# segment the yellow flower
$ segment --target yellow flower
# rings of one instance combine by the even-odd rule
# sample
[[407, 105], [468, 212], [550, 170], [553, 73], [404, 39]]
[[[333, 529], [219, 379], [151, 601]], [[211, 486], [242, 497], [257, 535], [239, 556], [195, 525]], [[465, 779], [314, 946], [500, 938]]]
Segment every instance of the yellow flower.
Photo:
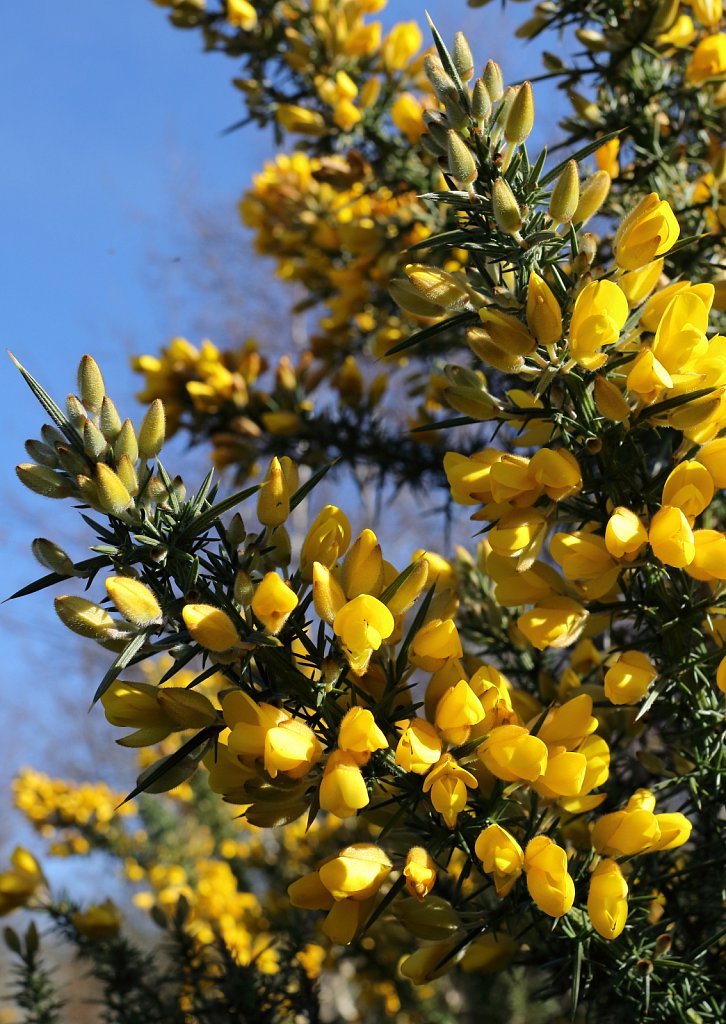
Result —
[[468, 799], [467, 788], [476, 788], [477, 782], [476, 777], [460, 766], [450, 754], [445, 753], [428, 773], [423, 781], [423, 792], [431, 794], [431, 801], [434, 807], [441, 815], [449, 828], [455, 828], [458, 815], [464, 808]]
[[681, 14], [668, 31], [657, 36], [656, 42], [660, 45], [681, 48], [689, 46], [695, 37], [696, 33], [695, 27], [691, 18], [687, 15]]
[[369, 794], [357, 761], [354, 755], [341, 750], [333, 752], [328, 758], [320, 785], [319, 798], [321, 809], [331, 812], [341, 819], [351, 817], [369, 803]]
[[620, 856], [629, 857], [653, 849], [660, 837], [660, 829], [655, 815], [651, 809], [634, 808], [608, 813], [597, 820], [592, 831], [592, 843], [597, 852], [606, 856]]
[[612, 940], [621, 934], [627, 919], [628, 910], [627, 901], [628, 887], [618, 863], [611, 859], [603, 859], [595, 869], [591, 876], [587, 907], [589, 916], [595, 930], [604, 938]]
[[531, 271], [528, 282], [526, 311], [527, 325], [539, 344], [547, 346], [553, 344], [562, 337], [562, 318], [560, 306], [548, 284], [536, 272]]
[[569, 646], [578, 639], [584, 628], [588, 615], [586, 609], [579, 603], [567, 597], [554, 596], [541, 601], [530, 611], [524, 613], [517, 621], [518, 627], [533, 646], [540, 650], [550, 647], [557, 648]]
[[318, 136], [326, 134], [327, 128], [323, 116], [317, 111], [312, 110], [293, 104], [280, 104], [277, 108], [275, 113], [276, 119], [281, 126], [289, 131], [307, 135]]
[[391, 116], [393, 123], [404, 136], [411, 145], [417, 145], [426, 128], [423, 119], [423, 109], [417, 98], [411, 92], [403, 92], [398, 95], [391, 108]]
[[407, 854], [406, 861], [403, 871], [407, 891], [421, 903], [435, 885], [436, 877], [436, 866], [427, 851], [421, 847], [412, 847]]
[[23, 847], [17, 846], [12, 854], [10, 859], [12, 867], [8, 870], [0, 872], [0, 917], [14, 910], [24, 906], [28, 903], [45, 880], [39, 864], [33, 855]]
[[649, 533], [649, 542], [655, 556], [664, 564], [678, 568], [685, 568], [695, 559], [695, 546], [692, 530], [684, 513], [678, 508], [666, 506], [658, 511], [651, 521]]
[[466, 742], [469, 736], [471, 727], [484, 720], [485, 712], [479, 699], [465, 679], [461, 679], [444, 693], [436, 706], [435, 721], [436, 727], [447, 742], [456, 745]]
[[614, 509], [606, 526], [605, 541], [608, 552], [615, 558], [631, 561], [636, 559], [648, 541], [648, 535], [642, 523], [635, 513], [621, 505]]
[[629, 271], [637, 270], [657, 257], [669, 251], [679, 238], [680, 227], [668, 202], [659, 198], [658, 194], [654, 192], [643, 198], [637, 206], [627, 214], [617, 229], [613, 242], [613, 250], [615, 261], [621, 269]]
[[335, 616], [333, 627], [335, 634], [340, 638], [350, 665], [354, 672], [360, 675], [364, 673], [369, 663], [372, 652], [379, 649], [383, 641], [392, 635], [395, 625], [393, 616], [387, 607], [375, 598], [367, 594], [359, 594], [343, 606]]
[[613, 281], [602, 280], [591, 282], [584, 287], [577, 297], [570, 326], [570, 357], [588, 370], [596, 369], [605, 363], [607, 355], [599, 351], [602, 347], [616, 344], [629, 313], [628, 302], [624, 293]]
[[698, 461], [683, 461], [669, 475], [663, 487], [662, 498], [663, 505], [678, 507], [691, 522], [708, 506], [713, 497], [715, 489], [713, 480], [708, 470]]
[[548, 753], [546, 744], [537, 737], [531, 735], [525, 727], [512, 724], [508, 724], [495, 727], [484, 742], [477, 750], [477, 755], [488, 770], [497, 777], [509, 782], [524, 781], [532, 782], [540, 778], [546, 770]]
[[345, 514], [336, 506], [326, 505], [318, 514], [309, 529], [303, 542], [300, 557], [301, 572], [304, 580], [311, 583], [314, 562], [319, 562], [330, 570], [346, 550], [351, 540], [351, 531], [349, 522]]
[[696, 85], [701, 84], [711, 79], [719, 79], [726, 75], [726, 34], [718, 33], [707, 37], [701, 40], [694, 51], [686, 68], [685, 77], [686, 81]]
[[321, 882], [336, 901], [347, 899], [363, 901], [376, 894], [392, 867], [390, 860], [380, 847], [369, 843], [356, 843], [345, 848], [335, 857], [329, 860], [320, 867], [318, 873]]
[[463, 653], [460, 638], [455, 624], [451, 618], [445, 619], [433, 619], [418, 630], [413, 639], [409, 653], [409, 658], [412, 663], [425, 670], [432, 672], [441, 667], [448, 658], [461, 658]]
[[395, 763], [405, 771], [417, 774], [424, 774], [441, 758], [442, 742], [434, 726], [423, 719], [415, 718], [401, 723], [402, 733], [396, 749], [395, 758]]
[[85, 912], [76, 912], [71, 915], [71, 921], [77, 932], [87, 938], [95, 940], [102, 940], [114, 937], [119, 932], [122, 921], [120, 912], [112, 900], [108, 899], [102, 903], [90, 906]]
[[352, 707], [343, 718], [339, 729], [338, 742], [340, 749], [353, 755], [359, 764], [365, 764], [373, 751], [388, 748], [388, 741], [376, 722], [370, 710], [359, 707]]
[[230, 25], [249, 31], [253, 30], [257, 24], [257, 14], [253, 5], [247, 0], [227, 0], [227, 19]]
[[595, 159], [599, 170], [605, 171], [610, 175], [611, 179], [617, 178], [620, 171], [618, 156], [620, 148], [620, 138], [614, 138], [600, 146], [595, 153]]
[[485, 872], [493, 875], [497, 895], [500, 899], [507, 895], [521, 874], [524, 866], [524, 855], [521, 847], [514, 837], [497, 823], [490, 825], [480, 833], [475, 844], [475, 854], [482, 862], [482, 867]]
[[421, 30], [415, 21], [396, 24], [383, 42], [381, 53], [383, 64], [389, 73], [401, 70], [405, 67], [420, 48], [423, 40]]
[[113, 725], [138, 730], [116, 742], [123, 746], [138, 747], [153, 745], [164, 739], [173, 731], [183, 728], [202, 728], [217, 722], [217, 715], [209, 699], [201, 693], [184, 687], [162, 687], [141, 682], [126, 682], [116, 679], [102, 695], [101, 700], [107, 720]]
[[567, 857], [565, 851], [546, 836], [540, 835], [532, 839], [528, 844], [525, 851], [524, 862], [529, 893], [536, 904], [545, 914], [557, 918], [563, 916], [571, 909], [575, 894], [574, 883], [567, 870]]
[[646, 694], [650, 685], [656, 677], [657, 672], [650, 658], [641, 652], [631, 650], [622, 653], [610, 666], [604, 677], [604, 683], [605, 695], [610, 702], [616, 705], [628, 705], [638, 703]]
[[291, 613], [298, 605], [298, 597], [276, 572], [271, 571], [266, 574], [256, 588], [251, 604], [252, 611], [268, 632], [274, 635], [278, 633]]
[[302, 778], [322, 756], [322, 747], [312, 729], [305, 723], [298, 719], [287, 717], [266, 731], [264, 742], [264, 768], [273, 779], [281, 772], [292, 778]]

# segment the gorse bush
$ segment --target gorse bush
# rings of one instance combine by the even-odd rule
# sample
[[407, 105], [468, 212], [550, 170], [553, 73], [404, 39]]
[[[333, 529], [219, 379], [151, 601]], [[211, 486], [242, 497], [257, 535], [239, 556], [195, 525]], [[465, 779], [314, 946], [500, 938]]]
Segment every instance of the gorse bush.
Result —
[[[17, 475], [35, 493], [80, 504], [93, 555], [78, 563], [46, 538], [33, 545], [48, 573], [20, 595], [76, 578], [89, 592], [55, 597], [61, 622], [114, 656], [92, 697], [139, 758], [139, 782], [128, 796], [23, 772], [16, 782], [16, 802], [59, 856], [104, 850], [118, 860], [165, 939], [153, 957], [122, 930], [122, 916], [111, 901], [83, 909], [70, 896], [47, 894], [39, 863], [21, 848], [0, 880], [0, 910], [36, 905], [89, 965], [100, 986], [104, 1021], [468, 1020], [487, 1019], [722, 1022], [725, 1008], [724, 809], [725, 588], [726, 338], [716, 332], [725, 306], [722, 113], [726, 100], [726, 45], [719, 3], [539, 3], [518, 36], [560, 27], [574, 40], [572, 56], [545, 54], [545, 75], [561, 86], [571, 107], [556, 158], [527, 148], [536, 118], [537, 80], [506, 87], [499, 66], [473, 54], [462, 34], [421, 54], [422, 30], [408, 22], [382, 36], [377, 1], [169, 3], [171, 20], [235, 60], [248, 123], [274, 124], [280, 141], [296, 145], [266, 166], [240, 204], [242, 217], [317, 321], [307, 349], [293, 358], [251, 339], [237, 352], [175, 338], [159, 355], [138, 357], [148, 409], [138, 429], [116, 410], [96, 361], [86, 355], [64, 409], [21, 367], [49, 419]], [[392, 488], [414, 488], [418, 507], [469, 506], [472, 524], [453, 554], [418, 548], [404, 565], [385, 524], [355, 534], [352, 511], [317, 500], [323, 477], [352, 470]], [[27, 1020], [60, 1020], [59, 998], [37, 956], [37, 933], [6, 937], [19, 960], [16, 990]], [[193, 491], [158, 456], [175, 430], [212, 449], [212, 460], [250, 485], [223, 498], [212, 473]], [[294, 510], [308, 519], [302, 534], [288, 529]]]

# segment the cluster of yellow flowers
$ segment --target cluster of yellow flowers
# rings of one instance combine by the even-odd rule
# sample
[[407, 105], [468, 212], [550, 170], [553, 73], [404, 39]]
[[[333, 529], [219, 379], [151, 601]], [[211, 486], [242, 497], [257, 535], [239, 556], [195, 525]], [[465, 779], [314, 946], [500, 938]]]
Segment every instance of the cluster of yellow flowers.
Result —
[[301, 152], [280, 155], [255, 177], [253, 187], [240, 204], [243, 221], [255, 230], [257, 251], [277, 260], [277, 273], [283, 280], [302, 283], [308, 294], [320, 296], [328, 309], [311, 341], [313, 355], [328, 361], [344, 350], [349, 351], [357, 335], [371, 336], [373, 349], [380, 354], [402, 337], [403, 325], [392, 309], [385, 318], [386, 289], [394, 273], [400, 251], [428, 236], [434, 221], [410, 188], [378, 185], [372, 168], [358, 156], [312, 158]]
[[[236, 835], [228, 817], [201, 831], [185, 856], [154, 864], [125, 853], [128, 878], [147, 884], [138, 901], [169, 916], [186, 901], [189, 929], [203, 947], [219, 932], [236, 959], [276, 971], [274, 897], [246, 890], [236, 871], [290, 858], [283, 876], [293, 908], [326, 912], [319, 929], [333, 944], [372, 943], [382, 922], [396, 929], [380, 959], [419, 986], [450, 971], [495, 972], [521, 956], [539, 964], [592, 950], [591, 962], [628, 927], [626, 959], [657, 957], [658, 939], [647, 928], [665, 908], [675, 922], [683, 910], [679, 880], [694, 870], [692, 838], [706, 834], [722, 753], [712, 747], [723, 727], [725, 534], [719, 527], [726, 470], [726, 338], [709, 332], [709, 315], [720, 294], [712, 284], [672, 273], [671, 259], [683, 246], [680, 223], [668, 201], [653, 191], [634, 203], [605, 242], [586, 229], [608, 198], [619, 155], [611, 137], [598, 150], [599, 169], [582, 183], [576, 157], [545, 173], [545, 153], [532, 162], [526, 148], [535, 120], [531, 82], [507, 90], [493, 60], [477, 78], [467, 40], [459, 33], [450, 54], [434, 30], [438, 50], [421, 64], [432, 93], [420, 142], [444, 174], [445, 189], [433, 198], [455, 209], [455, 227], [441, 239], [417, 213], [410, 190], [398, 195], [359, 157], [282, 156], [259, 177], [243, 211], [281, 271], [329, 304], [313, 354], [332, 363], [333, 338], [347, 357], [331, 380], [344, 404], [364, 400], [352, 331], [369, 335], [374, 350], [402, 338], [401, 321], [381, 314], [381, 288], [424, 329], [411, 345], [436, 338], [464, 360], [433, 367], [424, 400], [432, 416], [439, 402], [462, 415], [438, 427], [476, 427], [484, 441], [442, 457], [452, 502], [469, 507], [484, 536], [475, 559], [462, 550], [456, 563], [419, 548], [402, 570], [387, 559], [373, 529], [355, 530], [338, 505], [318, 507], [300, 544], [288, 528], [291, 513], [315, 488], [289, 456], [272, 457], [259, 486], [214, 505], [210, 477], [191, 499], [152, 459], [186, 412], [238, 420], [216, 450], [220, 466], [240, 454], [234, 437], [298, 432], [316, 377], [307, 354], [297, 369], [281, 361], [272, 397], [257, 389], [263, 362], [252, 342], [237, 357], [177, 340], [158, 359], [140, 358], [152, 406], [138, 434], [113, 418], [98, 366], [85, 356], [66, 417], [25, 373], [56, 424], [28, 449], [39, 465], [18, 469], [23, 482], [40, 493], [79, 498], [110, 517], [95, 559], [77, 566], [48, 541], [36, 542], [38, 558], [61, 577], [105, 575], [103, 600], [60, 596], [55, 605], [64, 624], [117, 654], [96, 693], [110, 724], [131, 731], [118, 742], [143, 751], [136, 793], [174, 791], [178, 815], [192, 814], [200, 784], [245, 817]], [[345, 63], [356, 56], [400, 86], [421, 40], [407, 27], [393, 31], [375, 57], [376, 38], [363, 16], [380, 4], [286, 4], [290, 65], [319, 53], [314, 94], [343, 134], [367, 123], [376, 98]], [[329, 129], [319, 108], [279, 104], [275, 115], [286, 129], [316, 138]], [[394, 248], [430, 238], [438, 256], [397, 269]], [[257, 9], [238, 2], [224, 16], [240, 32], [258, 33]], [[172, 659], [144, 679], [122, 678], [129, 666], [169, 651]], [[256, 522], [220, 518], [256, 491]], [[48, 796], [36, 820], [57, 822], [59, 796]], [[313, 972], [324, 956], [317, 941], [300, 955]], [[706, 5], [693, 5], [694, 15], [712, 32]], [[715, 944], [704, 926], [697, 939], [701, 952]], [[698, 78], [699, 42], [686, 77]]]

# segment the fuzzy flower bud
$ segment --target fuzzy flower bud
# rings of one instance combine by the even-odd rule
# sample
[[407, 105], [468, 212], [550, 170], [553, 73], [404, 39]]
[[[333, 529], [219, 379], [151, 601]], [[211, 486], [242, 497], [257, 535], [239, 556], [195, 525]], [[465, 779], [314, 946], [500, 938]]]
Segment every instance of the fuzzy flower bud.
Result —
[[97, 363], [90, 355], [83, 355], [78, 368], [78, 387], [81, 400], [86, 409], [93, 412], [100, 410], [105, 391], [105, 387], [102, 375]]
[[165, 411], [162, 401], [157, 398], [150, 405], [142, 421], [138, 435], [138, 446], [140, 456], [144, 459], [152, 459], [159, 455], [164, 443], [166, 426], [165, 421]]
[[182, 616], [185, 624], [193, 640], [209, 651], [216, 652], [225, 651], [237, 645], [240, 639], [236, 627], [228, 615], [222, 610], [206, 604], [186, 604], [182, 610]]
[[556, 182], [551, 195], [548, 211], [551, 218], [556, 224], [568, 223], [572, 220], [577, 209], [580, 196], [578, 164], [573, 160], [569, 160], [560, 174]]
[[157, 599], [149, 587], [140, 581], [130, 577], [117, 576], [108, 578], [105, 583], [107, 592], [117, 609], [127, 621], [140, 628], [144, 628], [161, 620], [162, 611]]
[[579, 200], [572, 218], [574, 224], [584, 224], [598, 212], [608, 196], [611, 185], [611, 176], [606, 170], [598, 170], [585, 183], [580, 190]]
[[531, 82], [525, 81], [519, 88], [513, 100], [505, 121], [504, 130], [504, 136], [507, 142], [513, 145], [521, 145], [531, 133], [534, 121], [534, 106]]
[[449, 170], [455, 180], [464, 185], [469, 185], [477, 179], [477, 166], [472, 152], [457, 132], [452, 129], [448, 134], [447, 161]]
[[492, 203], [494, 216], [498, 229], [508, 234], [517, 234], [522, 226], [522, 217], [520, 208], [508, 183], [503, 177], [495, 179], [492, 185]]

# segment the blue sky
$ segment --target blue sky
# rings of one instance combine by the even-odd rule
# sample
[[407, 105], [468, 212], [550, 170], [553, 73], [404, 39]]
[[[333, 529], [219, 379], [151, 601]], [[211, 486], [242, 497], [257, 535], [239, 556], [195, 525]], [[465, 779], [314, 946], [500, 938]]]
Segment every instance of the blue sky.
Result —
[[[197, 341], [196, 325], [204, 323], [209, 294], [190, 285], [200, 245], [192, 223], [198, 213], [228, 224], [245, 241], [234, 210], [239, 195], [272, 150], [271, 139], [252, 129], [223, 137], [220, 131], [242, 115], [238, 93], [229, 85], [236, 65], [224, 57], [202, 53], [198, 35], [171, 29], [165, 11], [147, 0], [130, 0], [122, 5], [86, 0], [66, 4], [37, 0], [31, 14], [20, 4], [5, 10], [0, 50], [0, 119], [4, 156], [0, 194], [1, 340], [61, 401], [72, 387], [78, 359], [89, 350], [101, 363], [115, 401], [129, 415], [138, 384], [127, 365], [131, 353], [156, 350], [176, 333]], [[73, 720], [73, 737], [89, 730], [85, 710], [98, 665], [84, 665], [78, 643], [57, 623], [48, 592], [0, 607], [3, 665], [0, 676], [4, 736], [10, 736], [4, 764], [69, 765], [67, 745], [57, 731]], [[7, 359], [0, 364], [3, 516], [0, 533], [3, 550], [2, 596], [39, 575], [28, 545], [39, 534], [69, 544], [72, 555], [82, 558], [73, 510], [25, 492], [15, 479], [14, 463], [25, 460], [23, 443], [42, 423], [38, 407]], [[499, 58], [510, 81], [538, 66], [534, 53], [522, 60], [520, 44], [511, 42], [511, 31], [528, 13], [523, 4], [472, 11], [463, 0], [429, 0], [429, 10], [446, 37], [465, 27], [479, 56]], [[384, 20], [422, 19], [422, 1], [391, 0]], [[8, 805], [4, 779], [0, 777], [0, 817]]]

